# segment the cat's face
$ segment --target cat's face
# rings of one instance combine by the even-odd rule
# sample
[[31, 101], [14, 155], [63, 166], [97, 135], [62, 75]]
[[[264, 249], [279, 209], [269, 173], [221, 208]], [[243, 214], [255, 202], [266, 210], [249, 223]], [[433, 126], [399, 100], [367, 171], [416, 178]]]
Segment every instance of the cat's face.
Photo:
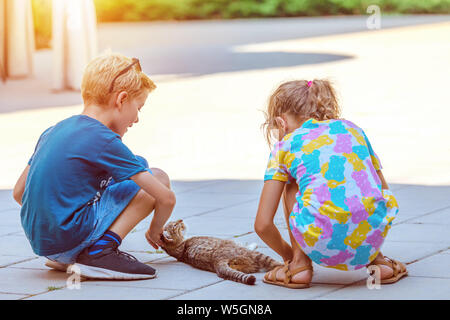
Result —
[[177, 245], [183, 241], [184, 241], [184, 232], [186, 228], [185, 223], [184, 225], [183, 220], [180, 219], [176, 221], [172, 221], [165, 225], [162, 239], [166, 247], [168, 246], [172, 246]]

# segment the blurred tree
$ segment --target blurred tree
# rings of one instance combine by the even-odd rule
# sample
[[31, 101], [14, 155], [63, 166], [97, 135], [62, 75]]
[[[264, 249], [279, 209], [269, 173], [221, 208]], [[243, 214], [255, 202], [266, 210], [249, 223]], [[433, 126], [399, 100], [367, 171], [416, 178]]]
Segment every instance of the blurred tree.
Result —
[[47, 48], [51, 48], [52, 26], [52, 0], [32, 0], [32, 5], [34, 25], [35, 37], [36, 49]]
[[134, 21], [157, 20], [172, 20], [222, 18], [278, 17], [291, 16], [311, 16], [345, 14], [365, 14], [368, 6], [374, 4], [379, 5], [383, 13], [450, 13], [450, 0], [326, 0], [114, 0], [94, 0], [97, 9], [99, 21]]
[[[175, 20], [248, 18], [259, 17], [280, 17], [360, 14], [365, 15], [368, 6], [374, 4], [380, 6], [382, 13], [403, 13], [407, 14], [424, 13], [450, 13], [450, 0], [308, 0], [113, 0], [94, 0], [98, 22], [130, 21]], [[51, 0], [32, 0], [33, 6], [37, 48], [50, 47], [52, 27], [51, 20]]]

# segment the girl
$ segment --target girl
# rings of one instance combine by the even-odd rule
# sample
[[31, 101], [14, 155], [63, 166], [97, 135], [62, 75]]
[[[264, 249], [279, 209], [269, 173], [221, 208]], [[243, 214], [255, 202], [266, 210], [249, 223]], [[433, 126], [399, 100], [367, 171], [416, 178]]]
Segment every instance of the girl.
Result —
[[[335, 92], [329, 81], [325, 80], [304, 81], [289, 81], [280, 85], [270, 97], [264, 125], [269, 144], [274, 134], [277, 140], [270, 155], [255, 223], [255, 230], [262, 240], [283, 258], [286, 264], [265, 274], [263, 282], [293, 288], [309, 287], [312, 277], [312, 261], [321, 266], [351, 271], [372, 265], [378, 266], [380, 283], [393, 283], [408, 274], [404, 264], [383, 256], [380, 248], [398, 211], [398, 205], [383, 176], [380, 162], [363, 130], [350, 121], [341, 119]], [[291, 245], [283, 240], [273, 221], [281, 196], [288, 226]]]

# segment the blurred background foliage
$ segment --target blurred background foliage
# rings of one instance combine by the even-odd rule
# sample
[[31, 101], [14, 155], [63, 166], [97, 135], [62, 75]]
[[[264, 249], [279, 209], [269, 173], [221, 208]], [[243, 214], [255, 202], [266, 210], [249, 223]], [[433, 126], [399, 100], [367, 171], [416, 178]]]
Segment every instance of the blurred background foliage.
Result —
[[[98, 22], [138, 21], [169, 20], [216, 19], [279, 17], [337, 15], [365, 15], [368, 5], [378, 5], [382, 13], [403, 14], [413, 14], [450, 13], [450, 0], [94, 0]], [[51, 46], [51, 0], [32, 0], [34, 14], [37, 49]]]
[[114, 1], [108, 0], [94, 0], [99, 21], [128, 21], [204, 19], [219, 18], [223, 19], [259, 17], [280, 17], [355, 14], [366, 14], [367, 7], [374, 4], [380, 6], [382, 13], [450, 13], [450, 0], [118, 0]]
[[50, 44], [52, 32], [52, 0], [32, 0], [32, 7], [34, 23], [36, 49], [46, 48], [50, 47]]

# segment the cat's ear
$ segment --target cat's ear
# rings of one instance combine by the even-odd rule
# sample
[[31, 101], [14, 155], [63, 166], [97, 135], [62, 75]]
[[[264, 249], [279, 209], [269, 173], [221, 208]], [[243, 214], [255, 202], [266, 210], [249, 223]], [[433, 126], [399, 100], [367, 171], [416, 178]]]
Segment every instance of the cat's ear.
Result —
[[164, 241], [169, 242], [173, 242], [174, 240], [172, 239], [167, 231], [163, 231], [163, 232], [162, 236]]

